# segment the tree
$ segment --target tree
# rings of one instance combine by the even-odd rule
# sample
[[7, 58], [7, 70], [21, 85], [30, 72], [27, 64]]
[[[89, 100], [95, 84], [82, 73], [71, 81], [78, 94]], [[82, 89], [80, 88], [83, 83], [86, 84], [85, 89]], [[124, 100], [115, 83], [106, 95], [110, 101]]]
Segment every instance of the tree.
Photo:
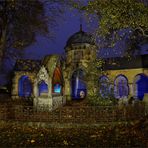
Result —
[[98, 84], [99, 78], [102, 74], [104, 72], [102, 68], [103, 68], [104, 63], [103, 59], [99, 58], [100, 59], [95, 59], [89, 63], [88, 67], [87, 68], [87, 72], [85, 77], [85, 81], [88, 83], [88, 87], [87, 85], [89, 91], [88, 92], [88, 96], [90, 97], [94, 97], [98, 96], [99, 88]]
[[72, 1], [72, 5], [76, 8], [77, 8], [86, 12], [87, 18], [88, 18], [90, 22], [92, 19], [92, 15], [95, 15], [96, 19], [97, 21], [98, 19], [98, 26], [96, 36], [100, 35], [107, 39], [111, 38], [112, 42], [112, 46], [117, 41], [125, 37], [120, 35], [119, 30], [128, 29], [129, 31], [129, 37], [132, 38], [132, 42], [128, 42], [131, 43], [128, 47], [131, 48], [131, 45], [135, 44], [134, 46], [138, 48], [137, 44], [138, 44], [142, 41], [138, 39], [141, 38], [144, 40], [146, 44], [148, 41], [148, 2], [143, 0], [94, 0], [92, 1], [88, 1], [88, 4], [80, 2], [82, 3]]
[[[23, 49], [33, 43], [37, 34], [46, 35], [51, 38], [53, 34], [52, 33], [51, 29], [49, 31], [49, 28], [54, 28], [56, 21], [56, 16], [60, 15], [61, 11], [54, 6], [54, 4], [59, 2], [56, 0], [43, 1], [37, 0], [4, 0], [0, 1], [0, 64], [5, 52], [7, 48], [8, 49], [12, 48]], [[48, 10], [45, 6], [46, 5], [48, 5]], [[48, 12], [46, 16], [46, 11], [48, 11]]]
[[[105, 92], [106, 94], [106, 96], [102, 96], [100, 90], [101, 85], [98, 84], [100, 84], [99, 79], [102, 75], [106, 75], [106, 72], [104, 68], [103, 69], [105, 62], [103, 59], [99, 58], [100, 59], [96, 59], [89, 63], [89, 67], [88, 65], [87, 70], [85, 77], [85, 81], [87, 82], [87, 92], [88, 90], [87, 95], [88, 96], [87, 99], [88, 103], [92, 104], [90, 105], [96, 105], [94, 106], [100, 105], [98, 106], [107, 105], [113, 105], [117, 103], [117, 101], [118, 100], [114, 99], [113, 92], [110, 90], [111, 91]], [[103, 82], [107, 85], [109, 91], [110, 86], [110, 83], [108, 82]]]

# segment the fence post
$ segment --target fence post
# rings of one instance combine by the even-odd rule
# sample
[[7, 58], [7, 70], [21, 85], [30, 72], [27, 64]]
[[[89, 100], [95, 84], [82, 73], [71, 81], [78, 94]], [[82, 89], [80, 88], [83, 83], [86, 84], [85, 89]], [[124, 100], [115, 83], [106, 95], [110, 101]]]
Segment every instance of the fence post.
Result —
[[60, 108], [59, 111], [59, 123], [62, 123], [62, 119], [61, 121], [62, 118], [61, 116], [62, 114], [62, 108]]
[[73, 121], [75, 125], [76, 121], [75, 114], [75, 109], [74, 111], [72, 107], [73, 120], [75, 121]]
[[94, 107], [94, 123], [96, 123], [96, 107]]

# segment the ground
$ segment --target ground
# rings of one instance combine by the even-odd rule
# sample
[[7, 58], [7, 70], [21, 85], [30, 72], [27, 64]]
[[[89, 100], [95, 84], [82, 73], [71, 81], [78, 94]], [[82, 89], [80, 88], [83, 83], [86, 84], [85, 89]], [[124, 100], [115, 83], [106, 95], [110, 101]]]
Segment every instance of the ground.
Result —
[[140, 123], [139, 121], [133, 122], [127, 124], [123, 123], [119, 123], [115, 125], [101, 125], [98, 127], [91, 127], [87, 128], [85, 127], [77, 128], [79, 127], [67, 128], [36, 128], [28, 127], [20, 125], [19, 126], [11, 125], [11, 123], [8, 123], [4, 125], [1, 125], [0, 130], [0, 146], [3, 147], [100, 147], [98, 146], [105, 147], [147, 147], [148, 145], [148, 139], [147, 141], [148, 133], [148, 119], [146, 122]]
[[[79, 126], [74, 125], [64, 126], [61, 125], [57, 127], [56, 126], [52, 127], [45, 127], [35, 126], [35, 127], [22, 124], [24, 122], [20, 121], [15, 124], [12, 119], [4, 121], [0, 119], [0, 147], [57, 147], [95, 147], [148, 147], [148, 116], [144, 116], [143, 118], [139, 118], [133, 121], [131, 120], [127, 122], [121, 122], [120, 120], [116, 122], [101, 123], [94, 125], [87, 124], [87, 126], [84, 126], [80, 123]], [[74, 108], [78, 106], [83, 106], [87, 105], [87, 100], [71, 102], [67, 106]], [[9, 104], [13, 105], [8, 95], [5, 95], [6, 99], [5, 100], [1, 99], [0, 104]], [[21, 102], [16, 102], [19, 104]]]

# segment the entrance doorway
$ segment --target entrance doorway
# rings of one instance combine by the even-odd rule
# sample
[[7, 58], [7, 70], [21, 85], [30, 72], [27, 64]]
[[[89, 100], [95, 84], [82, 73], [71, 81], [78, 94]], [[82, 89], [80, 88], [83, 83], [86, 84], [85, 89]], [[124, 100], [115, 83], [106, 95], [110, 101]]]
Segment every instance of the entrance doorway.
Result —
[[18, 93], [20, 97], [30, 97], [32, 92], [32, 85], [30, 80], [28, 76], [24, 75], [23, 77], [22, 75], [20, 79], [19, 80], [18, 92], [19, 91]]
[[85, 74], [83, 70], [79, 69], [75, 71], [74, 70], [71, 80], [71, 96], [73, 100], [77, 100], [85, 98], [87, 94], [87, 90], [86, 83], [84, 81], [84, 76]]

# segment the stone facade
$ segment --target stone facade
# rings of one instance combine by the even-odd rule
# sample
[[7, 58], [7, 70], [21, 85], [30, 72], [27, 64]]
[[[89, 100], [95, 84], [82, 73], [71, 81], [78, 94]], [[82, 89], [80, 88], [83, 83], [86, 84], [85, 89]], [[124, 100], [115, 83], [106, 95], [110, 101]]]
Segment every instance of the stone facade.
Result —
[[[71, 86], [71, 81], [72, 75], [76, 70], [81, 69], [85, 72], [88, 72], [87, 67], [88, 69], [89, 63], [91, 63], [95, 58], [96, 60], [96, 46], [94, 45], [92, 45], [84, 43], [83, 44], [81, 43], [82, 44], [72, 45], [70, 46], [72, 47], [66, 47], [66, 59], [65, 66], [63, 70], [65, 83], [65, 96], [66, 94], [71, 101], [71, 88], [70, 90]], [[89, 85], [87, 84], [86, 84], [87, 86]]]
[[20, 78], [23, 76], [27, 75], [29, 77], [32, 84], [34, 83], [34, 80], [36, 76], [36, 73], [32, 72], [18, 71], [20, 72], [15, 72], [14, 75], [12, 82], [12, 89], [11, 96], [12, 94], [12, 99], [19, 99], [20, 98], [18, 93], [19, 83], [18, 83]]
[[[52, 110], [66, 103], [66, 100], [72, 100], [73, 89], [77, 89], [75, 94], [79, 100], [82, 96], [82, 98], [87, 95], [83, 93], [89, 92], [90, 84], [88, 81], [80, 80], [80, 89], [78, 89], [78, 84], [77, 80], [73, 82], [73, 77], [74, 78], [79, 78], [73, 74], [83, 75], [82, 72], [87, 73], [88, 78], [89, 73], [88, 68], [91, 62], [93, 62], [97, 57], [97, 47], [91, 35], [84, 32], [80, 28], [80, 31], [71, 36], [68, 40], [65, 49], [65, 59], [58, 55], [49, 55], [45, 57], [42, 61], [36, 61], [38, 62], [32, 61], [26, 62], [27, 60], [19, 63], [18, 61], [16, 64], [16, 68], [14, 72], [12, 87], [12, 99], [20, 99], [25, 97], [25, 91], [28, 92], [30, 91], [30, 96], [27, 95], [27, 98], [30, 97], [32, 98], [34, 107], [38, 110], [42, 109], [47, 110]], [[107, 66], [107, 67], [102, 74], [108, 80], [109, 84], [109, 88], [117, 89], [118, 93], [118, 99], [124, 97], [129, 98], [127, 97], [135, 96], [136, 92], [139, 88], [137, 82], [138, 82], [136, 76], [138, 75], [143, 76], [146, 81], [148, 81], [148, 65], [146, 60], [146, 64], [144, 67], [141, 65], [137, 67], [124, 67], [124, 62], [120, 67], [117, 61], [118, 65]], [[25, 87], [30, 83], [27, 81], [29, 80], [32, 87], [31, 91]], [[118, 80], [119, 84], [115, 84], [115, 82], [119, 75], [122, 80]], [[20, 81], [22, 76], [27, 76], [28, 80], [23, 79], [24, 80]], [[148, 91], [145, 87], [145, 92], [141, 92], [146, 96]], [[101, 86], [106, 89], [106, 84]], [[121, 92], [124, 90], [125, 92], [122, 96]], [[72, 82], [77, 86], [72, 86]], [[124, 86], [126, 82], [127, 90]], [[22, 67], [24, 62], [25, 68]], [[98, 73], [98, 81], [99, 77], [100, 73]], [[78, 97], [76, 93], [80, 93]], [[119, 85], [122, 87], [118, 89]], [[112, 61], [111, 64], [115, 64]], [[105, 62], [108, 64], [110, 62]], [[58, 87], [58, 90], [55, 88]], [[76, 72], [79, 71], [79, 73]]]
[[[34, 106], [36, 106], [38, 108], [42, 108], [43, 106], [49, 109], [50, 111], [52, 108], [52, 103], [51, 88], [51, 77], [50, 79], [47, 71], [45, 67], [43, 66], [42, 66], [37, 75], [34, 82], [34, 91], [33, 95], [34, 93], [33, 102]], [[46, 84], [48, 88], [48, 92], [46, 93], [39, 94], [39, 91], [38, 86], [43, 80]]]

